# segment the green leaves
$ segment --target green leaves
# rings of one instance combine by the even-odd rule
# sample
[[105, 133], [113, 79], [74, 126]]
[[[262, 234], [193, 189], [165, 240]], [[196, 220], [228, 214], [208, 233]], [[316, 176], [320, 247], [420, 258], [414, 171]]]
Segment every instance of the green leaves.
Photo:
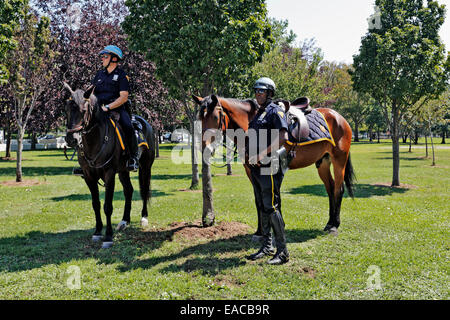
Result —
[[263, 0], [227, 1], [195, 1], [191, 0], [183, 1], [145, 1], [129, 0], [125, 3], [129, 7], [130, 14], [123, 23], [123, 28], [129, 35], [129, 40], [132, 47], [143, 52], [147, 52], [147, 57], [156, 63], [160, 78], [171, 87], [174, 94], [182, 100], [188, 97], [188, 92], [206, 95], [213, 92], [222, 91], [240, 78], [245, 71], [261, 58], [262, 54], [269, 49], [270, 26], [266, 17], [267, 13]]

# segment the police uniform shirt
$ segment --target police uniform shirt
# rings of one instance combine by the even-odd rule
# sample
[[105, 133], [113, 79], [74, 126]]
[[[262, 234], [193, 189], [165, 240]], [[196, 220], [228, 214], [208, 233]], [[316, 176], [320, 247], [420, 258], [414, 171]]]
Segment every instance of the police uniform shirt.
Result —
[[[275, 129], [279, 130], [283, 129], [288, 130], [288, 125], [285, 113], [280, 106], [274, 103], [269, 103], [264, 110], [261, 108], [249, 124], [249, 129], [252, 129], [256, 131], [257, 141], [249, 141], [249, 143], [257, 143], [258, 153], [264, 150], [259, 150], [260, 145], [266, 148], [272, 143], [271, 129]], [[259, 129], [265, 129], [267, 133], [266, 136], [262, 135], [262, 131]], [[263, 142], [259, 143], [261, 139]]]
[[104, 105], [109, 104], [115, 101], [120, 95], [120, 91], [129, 91], [129, 83], [128, 78], [124, 70], [117, 67], [109, 74], [106, 68], [99, 71], [96, 75], [92, 81], [92, 83], [95, 87], [94, 93], [98, 100], [100, 105]]

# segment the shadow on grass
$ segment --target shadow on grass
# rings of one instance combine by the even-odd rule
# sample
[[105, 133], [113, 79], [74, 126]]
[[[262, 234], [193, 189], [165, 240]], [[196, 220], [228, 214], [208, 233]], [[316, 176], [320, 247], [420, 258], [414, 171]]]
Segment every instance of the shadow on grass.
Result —
[[[247, 263], [246, 258], [239, 256], [231, 256], [229, 255], [254, 248], [256, 251], [259, 245], [251, 240], [251, 235], [239, 235], [225, 239], [217, 239], [187, 247], [174, 254], [158, 256], [145, 259], [138, 259], [142, 255], [162, 247], [165, 242], [174, 240], [174, 234], [181, 229], [188, 227], [192, 228], [192, 225], [186, 225], [178, 228], [167, 230], [143, 231], [139, 228], [130, 227], [122, 233], [115, 233], [114, 246], [110, 249], [101, 249], [101, 243], [95, 243], [90, 240], [94, 229], [82, 230], [75, 230], [58, 233], [46, 233], [38, 231], [29, 232], [25, 235], [6, 238], [0, 238], [0, 272], [17, 272], [35, 269], [49, 265], [66, 263], [76, 260], [96, 259], [98, 265], [119, 263], [117, 270], [121, 272], [126, 272], [137, 269], [148, 269], [163, 263], [171, 263], [161, 269], [161, 273], [182, 271], [186, 272], [199, 271], [204, 274], [215, 275], [222, 270], [238, 267]], [[318, 230], [287, 230], [287, 242], [303, 242], [325, 234]], [[182, 263], [177, 263], [177, 259], [185, 259]], [[224, 257], [218, 257], [217, 254], [224, 254]], [[185, 242], [180, 243], [190, 243], [193, 241]]]
[[[72, 167], [31, 167], [23, 166], [22, 169], [23, 176], [47, 176], [68, 175], [72, 175]], [[7, 175], [16, 176], [16, 170], [15, 166], [10, 168], [0, 168], [0, 175]]]
[[[82, 201], [91, 200], [91, 194], [72, 194], [70, 195], [55, 197], [49, 198], [53, 201], [57, 202], [69, 200], [67, 201]], [[151, 197], [156, 197], [167, 196], [171, 194], [165, 192], [156, 190], [152, 190]], [[114, 194], [113, 200], [121, 200], [125, 201], [125, 197], [122, 191], [115, 191]], [[135, 188], [133, 194], [132, 201], [141, 201], [139, 190]], [[100, 191], [99, 195], [101, 200], [104, 200], [105, 196], [105, 191]]]
[[[400, 188], [393, 188], [389, 186], [386, 186], [374, 184], [356, 184], [354, 187], [354, 198], [369, 198], [375, 196], [388, 196], [399, 193], [404, 193], [408, 191], [408, 189]], [[326, 197], [328, 198], [324, 185], [306, 185], [290, 189], [287, 193], [292, 194], [305, 194]], [[347, 189], [344, 194], [344, 197], [348, 197]]]

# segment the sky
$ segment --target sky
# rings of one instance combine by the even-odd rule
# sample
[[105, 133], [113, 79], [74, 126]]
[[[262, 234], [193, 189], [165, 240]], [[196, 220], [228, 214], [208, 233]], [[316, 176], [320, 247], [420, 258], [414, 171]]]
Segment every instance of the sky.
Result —
[[[307, 39], [316, 38], [316, 45], [323, 50], [325, 60], [339, 62], [344, 62], [348, 64], [353, 62], [352, 56], [358, 53], [362, 38], [368, 30], [368, 23], [367, 19], [374, 13], [374, 8], [375, 0], [266, 0], [269, 16], [277, 19], [288, 20], [288, 30], [292, 30], [297, 36], [297, 42]], [[446, 51], [450, 51], [450, 0], [437, 0], [441, 4], [445, 4], [447, 8], [446, 20], [440, 31], [441, 38], [446, 47]]]

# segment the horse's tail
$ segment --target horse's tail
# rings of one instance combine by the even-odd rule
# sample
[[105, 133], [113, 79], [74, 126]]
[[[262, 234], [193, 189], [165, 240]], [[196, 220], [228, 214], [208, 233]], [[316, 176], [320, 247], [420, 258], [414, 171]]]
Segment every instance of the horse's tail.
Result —
[[354, 170], [352, 165], [351, 160], [350, 154], [349, 154], [346, 165], [345, 170], [344, 179], [345, 185], [349, 194], [351, 198], [354, 198], [354, 194], [353, 189], [354, 183], [356, 180], [356, 178]]
[[147, 200], [151, 198], [151, 170], [155, 157], [156, 150], [155, 149], [156, 145], [154, 132], [152, 127], [146, 120], [139, 116], [135, 116], [137, 120], [141, 123], [143, 127], [143, 131], [149, 148], [142, 153], [140, 161], [141, 163], [139, 171], [139, 176], [140, 194], [142, 200]]

